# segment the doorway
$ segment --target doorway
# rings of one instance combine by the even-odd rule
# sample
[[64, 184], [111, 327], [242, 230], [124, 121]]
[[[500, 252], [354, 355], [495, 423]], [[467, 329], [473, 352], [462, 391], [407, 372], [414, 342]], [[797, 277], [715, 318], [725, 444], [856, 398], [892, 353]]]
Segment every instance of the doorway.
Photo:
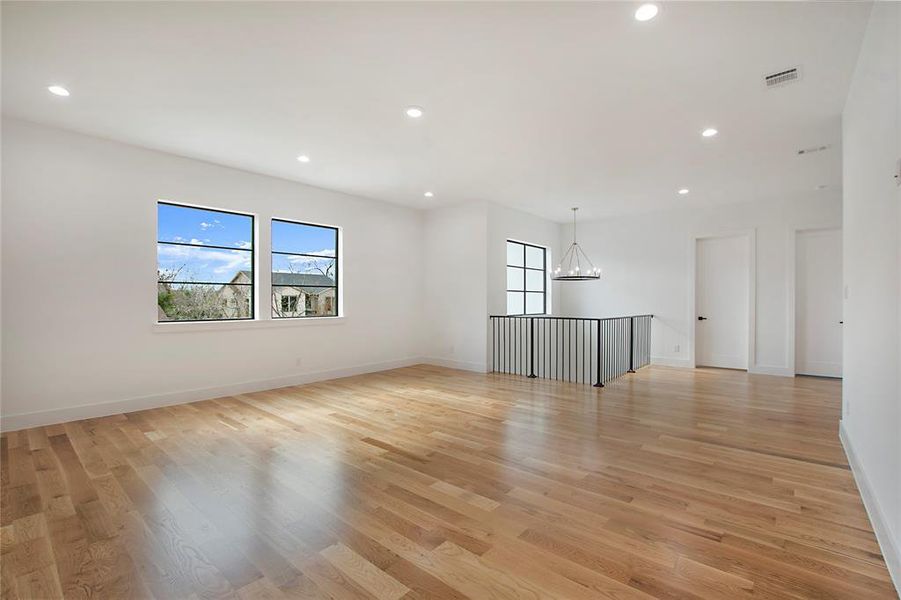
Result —
[[795, 243], [795, 374], [826, 377], [842, 377], [842, 238], [840, 229], [796, 231]]
[[696, 240], [695, 348], [695, 362], [697, 366], [704, 366], [747, 370], [749, 362], [750, 298], [750, 261], [749, 240], [747, 234], [721, 237], [700, 238]]

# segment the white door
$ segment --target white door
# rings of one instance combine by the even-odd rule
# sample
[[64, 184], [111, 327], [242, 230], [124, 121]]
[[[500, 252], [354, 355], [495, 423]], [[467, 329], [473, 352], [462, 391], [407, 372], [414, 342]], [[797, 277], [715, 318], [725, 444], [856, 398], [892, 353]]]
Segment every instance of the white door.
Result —
[[738, 236], [698, 239], [697, 243], [695, 339], [696, 343], [695, 361], [698, 366], [707, 366], [738, 369], [748, 369], [749, 303], [749, 242], [747, 236]]
[[795, 370], [797, 374], [833, 377], [842, 377], [842, 243], [840, 230], [798, 231], [796, 238], [795, 333]]

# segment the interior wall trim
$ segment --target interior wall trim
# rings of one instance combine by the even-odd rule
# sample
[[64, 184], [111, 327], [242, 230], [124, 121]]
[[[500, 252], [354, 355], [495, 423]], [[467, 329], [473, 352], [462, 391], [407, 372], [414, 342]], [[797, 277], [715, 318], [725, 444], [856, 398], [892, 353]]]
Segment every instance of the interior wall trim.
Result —
[[370, 363], [337, 369], [306, 373], [262, 380], [256, 380], [220, 386], [150, 395], [121, 400], [90, 404], [11, 415], [0, 415], [0, 431], [4, 432], [98, 417], [187, 403], [221, 397], [293, 386], [410, 366], [424, 362], [420, 357], [408, 358]]
[[694, 368], [690, 359], [675, 358], [659, 356], [651, 356], [650, 359], [651, 364], [656, 365], [681, 368]]
[[794, 377], [795, 375], [792, 368], [785, 366], [766, 365], [754, 364], [749, 368], [748, 372], [754, 374], [770, 375], [775, 376], [790, 377]]
[[840, 421], [839, 436], [846, 454], [853, 475], [883, 555], [888, 570], [897, 591], [901, 596], [901, 542], [895, 540], [885, 514], [880, 505], [867, 477], [866, 473], [855, 452], [851, 438], [845, 426], [845, 420]]
[[421, 361], [422, 363], [454, 369], [483, 373], [491, 372], [485, 363], [466, 361], [461, 361], [437, 357], [424, 357]]

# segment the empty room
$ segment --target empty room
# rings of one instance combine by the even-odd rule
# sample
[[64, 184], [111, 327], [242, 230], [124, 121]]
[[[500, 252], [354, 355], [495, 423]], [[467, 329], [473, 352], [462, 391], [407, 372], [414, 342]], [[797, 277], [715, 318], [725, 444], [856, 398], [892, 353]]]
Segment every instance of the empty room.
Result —
[[0, 75], [0, 600], [100, 599], [573, 600], [898, 599], [901, 573], [901, 2], [444, 2], [72, 1], [0, 1]]

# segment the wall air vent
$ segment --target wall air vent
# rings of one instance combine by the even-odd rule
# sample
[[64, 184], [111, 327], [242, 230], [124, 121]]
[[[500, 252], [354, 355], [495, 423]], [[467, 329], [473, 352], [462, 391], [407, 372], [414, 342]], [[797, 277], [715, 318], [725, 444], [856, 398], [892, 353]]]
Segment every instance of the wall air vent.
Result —
[[800, 148], [797, 152], [798, 155], [804, 155], [824, 151], [832, 147], [830, 143], [826, 145], [818, 146], [801, 149]]
[[800, 67], [795, 67], [793, 68], [779, 71], [764, 76], [764, 80], [766, 88], [770, 88], [779, 87], [800, 79], [801, 74]]

